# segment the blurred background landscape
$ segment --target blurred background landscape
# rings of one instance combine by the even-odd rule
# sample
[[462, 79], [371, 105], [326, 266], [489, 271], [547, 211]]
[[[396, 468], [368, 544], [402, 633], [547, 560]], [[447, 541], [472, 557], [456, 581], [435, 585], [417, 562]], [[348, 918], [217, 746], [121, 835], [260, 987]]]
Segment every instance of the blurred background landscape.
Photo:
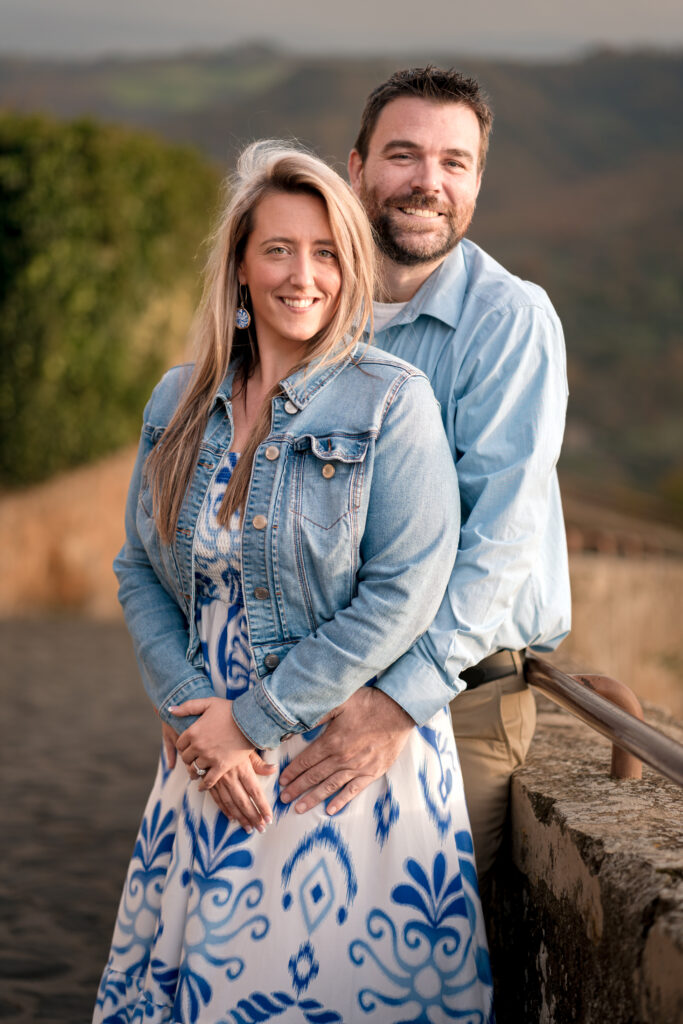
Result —
[[101, 0], [0, 0], [0, 626], [4, 712], [2, 922], [0, 1019], [11, 1024], [88, 1020], [134, 832], [154, 767], [159, 729], [141, 686], [118, 606], [111, 562], [123, 539], [123, 509], [144, 403], [164, 367], [189, 356], [186, 340], [220, 182], [244, 142], [260, 137], [299, 138], [343, 171], [366, 94], [398, 67], [435, 62], [475, 74], [488, 90], [496, 116], [490, 156], [470, 236], [509, 269], [546, 287], [565, 325], [571, 396], [560, 474], [570, 550], [574, 628], [554, 658], [561, 666], [613, 675], [683, 719], [683, 287], [683, 16], [674, 0], [623, 0], [618, 7], [582, 0], [567, 8], [523, 0], [511, 6], [491, 0], [464, 9], [450, 0], [423, 0], [418, 12], [399, 3], [321, 5], [314, 18], [306, 0], [253, 0], [242, 8], [217, 0]]
[[[575, 577], [575, 630], [563, 653], [618, 676], [683, 712], [683, 657], [679, 619], [683, 541], [683, 345], [683, 235], [682, 52], [605, 49], [552, 61], [496, 59], [445, 52], [396, 54], [386, 57], [296, 54], [270, 46], [252, 44], [214, 51], [86, 59], [0, 56], [0, 342], [4, 370], [0, 393], [0, 515], [18, 541], [7, 550], [0, 585], [0, 614], [72, 613], [118, 615], [109, 564], [121, 537], [121, 508], [143, 404], [163, 368], [187, 356], [185, 341], [202, 267], [202, 247], [217, 200], [219, 183], [245, 141], [261, 137], [298, 138], [343, 171], [365, 96], [396, 67], [430, 60], [477, 75], [490, 95], [496, 115], [491, 154], [470, 236], [513, 272], [544, 285], [560, 313], [566, 333], [571, 397], [560, 470]], [[601, 590], [591, 574], [605, 560], [629, 580], [609, 576]], [[652, 622], [634, 611], [641, 594]]]

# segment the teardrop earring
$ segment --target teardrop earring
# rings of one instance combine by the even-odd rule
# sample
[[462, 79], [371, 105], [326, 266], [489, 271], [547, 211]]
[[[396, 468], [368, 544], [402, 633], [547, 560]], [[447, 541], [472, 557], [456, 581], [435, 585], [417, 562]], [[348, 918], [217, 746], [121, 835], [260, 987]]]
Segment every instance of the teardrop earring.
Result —
[[236, 328], [242, 330], [247, 329], [251, 322], [251, 317], [245, 306], [248, 296], [248, 290], [246, 286], [240, 285], [240, 306], [236, 309], [234, 318]]

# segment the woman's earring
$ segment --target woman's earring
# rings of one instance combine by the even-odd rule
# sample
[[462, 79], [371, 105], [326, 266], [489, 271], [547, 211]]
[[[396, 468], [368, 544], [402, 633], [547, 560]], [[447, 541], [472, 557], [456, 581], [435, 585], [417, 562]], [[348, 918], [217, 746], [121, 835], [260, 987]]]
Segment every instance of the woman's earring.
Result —
[[248, 295], [248, 292], [245, 286], [240, 285], [240, 304], [235, 313], [235, 324], [236, 328], [243, 330], [248, 328], [251, 322], [251, 317], [248, 311], [245, 307]]

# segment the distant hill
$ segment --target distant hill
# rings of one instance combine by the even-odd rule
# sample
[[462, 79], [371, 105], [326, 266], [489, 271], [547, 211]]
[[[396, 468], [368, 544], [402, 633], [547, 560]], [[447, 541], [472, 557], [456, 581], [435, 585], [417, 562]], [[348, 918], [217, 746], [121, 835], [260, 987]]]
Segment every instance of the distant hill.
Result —
[[[657, 495], [660, 510], [674, 516], [683, 509], [683, 347], [680, 343], [683, 318], [683, 145], [679, 121], [683, 102], [683, 54], [600, 52], [579, 61], [548, 65], [489, 61], [443, 54], [429, 59], [474, 73], [488, 89], [497, 115], [490, 159], [471, 236], [509, 268], [546, 286], [562, 317], [568, 345], [571, 401], [563, 465], [568, 471], [600, 487], [631, 488]], [[296, 136], [343, 167], [367, 92], [398, 66], [424, 62], [424, 55], [387, 59], [302, 58], [260, 47], [208, 54], [73, 64], [11, 58], [0, 59], [0, 106], [24, 110], [45, 110], [67, 118], [85, 113], [150, 129], [173, 140], [193, 143], [215, 162], [227, 165], [242, 142], [255, 137]]]

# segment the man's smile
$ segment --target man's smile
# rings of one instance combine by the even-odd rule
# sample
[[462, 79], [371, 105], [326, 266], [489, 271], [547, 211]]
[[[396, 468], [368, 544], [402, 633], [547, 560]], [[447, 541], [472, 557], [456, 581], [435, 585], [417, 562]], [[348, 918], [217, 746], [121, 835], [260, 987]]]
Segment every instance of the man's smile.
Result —
[[414, 216], [426, 219], [434, 219], [443, 215], [437, 211], [422, 208], [408, 207], [398, 207], [403, 214], [410, 216]]

